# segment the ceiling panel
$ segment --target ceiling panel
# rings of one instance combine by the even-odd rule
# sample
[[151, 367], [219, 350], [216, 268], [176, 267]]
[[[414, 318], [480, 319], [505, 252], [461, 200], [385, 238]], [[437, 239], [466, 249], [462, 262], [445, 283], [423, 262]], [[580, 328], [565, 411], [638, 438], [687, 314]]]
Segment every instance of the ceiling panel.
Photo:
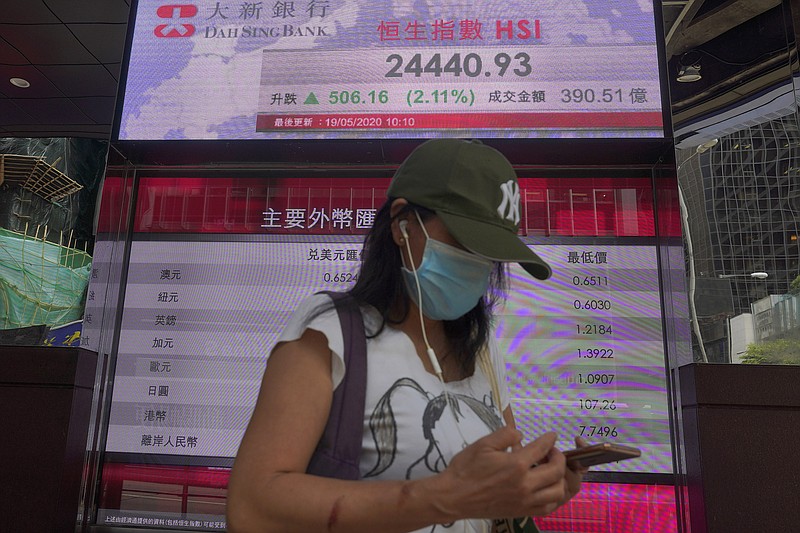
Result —
[[[20, 23], [24, 24], [39, 23], [60, 23], [58, 17], [42, 2], [38, 0], [12, 0], [3, 2], [2, 13], [2, 22], [4, 26], [7, 23]], [[71, 3], [79, 3], [74, 1]]]
[[40, 66], [38, 70], [54, 84], [59, 87], [63, 95], [70, 97], [87, 96], [106, 96], [116, 94], [117, 81], [107, 68], [99, 64], [95, 65], [62, 65]]
[[48, 124], [52, 125], [61, 124], [92, 124], [96, 122], [84, 113], [68, 98], [35, 98], [33, 99], [9, 99], [13, 102], [20, 108], [35, 119], [41, 124]]
[[[0, 0], [3, 4], [0, 22], [0, 136], [82, 136], [106, 138], [110, 135], [117, 84], [124, 46], [129, 7], [127, 0]], [[25, 78], [32, 86], [23, 90], [10, 84], [10, 77]]]
[[44, 0], [45, 4], [65, 23], [101, 23], [105, 22], [114, 23], [126, 23], [128, 19], [129, 5], [123, 0], [84, 1], [68, 0]]
[[39, 123], [33, 117], [14, 104], [14, 102], [9, 99], [0, 99], [0, 125], [7, 127], [14, 124], [27, 124], [32, 122]]
[[[0, 37], [0, 64], [29, 64], [30, 62], [16, 49], [9, 43]], [[4, 25], [0, 24], [0, 35], [2, 35]]]
[[[60, 97], [64, 96], [55, 84], [50, 82], [47, 77], [43, 74], [33, 65], [0, 65], [0, 85], [4, 94], [9, 97], [32, 98], [43, 98]], [[20, 88], [11, 84], [9, 79], [13, 77], [22, 78], [30, 82], [31, 86], [28, 88]]]
[[68, 24], [67, 26], [71, 31], [83, 44], [99, 62], [103, 63], [108, 62], [115, 62], [121, 59], [124, 51], [125, 39], [127, 24]]
[[22, 26], [10, 25], [4, 25], [1, 29], [3, 38], [23, 54], [33, 64], [79, 64], [96, 63], [95, 59], [65, 25], [55, 24], [46, 25], [26, 25]]
[[120, 77], [121, 67], [121, 60], [120, 62], [108, 63], [104, 63], [103, 65], [111, 74], [118, 81]]
[[96, 123], [109, 123], [114, 113], [115, 97], [81, 97], [79, 98], [73, 98], [71, 101]]

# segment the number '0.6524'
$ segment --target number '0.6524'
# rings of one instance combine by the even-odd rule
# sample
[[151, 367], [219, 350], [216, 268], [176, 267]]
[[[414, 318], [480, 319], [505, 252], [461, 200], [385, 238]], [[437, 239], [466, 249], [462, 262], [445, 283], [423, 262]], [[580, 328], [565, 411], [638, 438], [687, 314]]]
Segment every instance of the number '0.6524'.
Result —
[[496, 76], [503, 77], [508, 73], [520, 77], [528, 77], [532, 72], [531, 59], [529, 54], [522, 52], [512, 55], [502, 52], [494, 55], [491, 60], [494, 65], [484, 65], [484, 60], [479, 53], [454, 53], [448, 56], [437, 53], [425, 58], [422, 54], [414, 54], [406, 61], [401, 54], [390, 54], [385, 61], [391, 66], [384, 76], [390, 78], [401, 78], [405, 75], [412, 75], [417, 78], [427, 74], [436, 77], [448, 76], [459, 77], [463, 74], [468, 77], [489, 76]]
[[323, 279], [325, 283], [353, 283], [357, 281], [359, 275], [347, 272], [343, 273], [331, 273], [327, 272], [323, 274]]

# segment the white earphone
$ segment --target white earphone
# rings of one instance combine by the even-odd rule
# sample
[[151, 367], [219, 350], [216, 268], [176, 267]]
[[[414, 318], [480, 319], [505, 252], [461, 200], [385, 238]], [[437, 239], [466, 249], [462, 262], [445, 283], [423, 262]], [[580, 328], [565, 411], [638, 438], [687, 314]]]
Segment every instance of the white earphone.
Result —
[[408, 237], [407, 229], [408, 221], [404, 219], [405, 220], [400, 220], [398, 224], [399, 228], [400, 231], [403, 237], [407, 239]]
[[[441, 367], [436, 355], [428, 341], [423, 319], [422, 314], [422, 306], [419, 304], [420, 322], [423, 338], [425, 344], [427, 349], [426, 351], [435, 373], [444, 384]], [[412, 271], [416, 280], [418, 299], [417, 301], [421, 303], [422, 299], [422, 294], [419, 280], [416, 269], [413, 265], [413, 260], [407, 230], [408, 221], [404, 219], [398, 222], [399, 229], [405, 241], [406, 248], [409, 256], [412, 262]]]

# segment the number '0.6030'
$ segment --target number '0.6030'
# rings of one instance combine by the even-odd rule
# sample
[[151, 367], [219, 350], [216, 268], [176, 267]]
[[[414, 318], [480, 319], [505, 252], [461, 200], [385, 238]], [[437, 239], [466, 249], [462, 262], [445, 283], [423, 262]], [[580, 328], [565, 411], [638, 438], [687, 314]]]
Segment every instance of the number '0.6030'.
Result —
[[594, 299], [586, 300], [579, 300], [575, 299], [573, 303], [574, 308], [577, 310], [583, 309], [590, 310], [610, 310], [612, 305], [611, 300], [598, 300]]

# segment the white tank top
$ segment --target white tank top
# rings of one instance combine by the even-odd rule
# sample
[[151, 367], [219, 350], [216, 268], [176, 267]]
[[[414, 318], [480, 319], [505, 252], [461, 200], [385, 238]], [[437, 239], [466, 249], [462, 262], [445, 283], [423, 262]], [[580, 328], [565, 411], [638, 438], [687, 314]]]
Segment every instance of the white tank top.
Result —
[[[502, 426], [502, 412], [509, 404], [504, 363], [498, 352], [494, 336], [490, 335], [489, 350], [499, 384], [501, 407], [494, 406], [490, 381], [476, 363], [473, 375], [461, 380], [446, 383], [447, 392], [456, 409], [447, 408], [444, 386], [437, 377], [426, 371], [410, 339], [404, 332], [387, 326], [377, 337], [367, 339], [367, 385], [360, 470], [365, 481], [418, 479], [443, 471], [453, 456], [470, 443]], [[332, 353], [332, 377], [334, 388], [340, 384], [346, 371], [342, 356], [343, 340], [337, 313], [327, 295], [312, 295], [299, 306], [286, 325], [277, 342], [297, 340], [307, 328], [324, 333]], [[423, 532], [452, 533], [492, 531], [488, 520], [468, 520], [446, 525], [434, 525], [418, 531]], [[362, 313], [368, 331], [374, 331], [381, 318], [374, 308], [363, 307]], [[320, 315], [319, 308], [327, 309]]]

